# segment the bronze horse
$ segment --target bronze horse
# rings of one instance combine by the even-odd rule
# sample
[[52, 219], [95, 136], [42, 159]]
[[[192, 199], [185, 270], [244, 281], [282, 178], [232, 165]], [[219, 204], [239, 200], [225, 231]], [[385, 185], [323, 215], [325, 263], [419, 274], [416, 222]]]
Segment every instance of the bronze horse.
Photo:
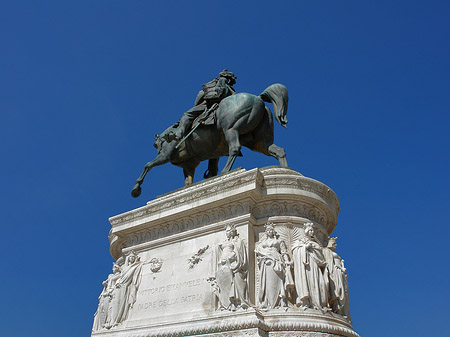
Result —
[[176, 129], [177, 123], [167, 129], [160, 135], [156, 135], [154, 145], [158, 151], [157, 157], [146, 164], [131, 193], [133, 197], [138, 197], [141, 193], [141, 185], [147, 173], [154, 167], [170, 162], [175, 165], [183, 168], [186, 186], [192, 184], [195, 170], [201, 161], [209, 160], [208, 170], [203, 177], [207, 178], [217, 175], [218, 169], [218, 159], [223, 156], [229, 156], [226, 164], [221, 173], [229, 172], [237, 156], [241, 155], [240, 149], [242, 145], [250, 149], [277, 158], [281, 167], [288, 167], [284, 149], [274, 144], [274, 129], [272, 112], [263, 102], [273, 103], [275, 119], [285, 128], [287, 121], [286, 117], [288, 100], [288, 93], [286, 87], [281, 84], [273, 84], [267, 88], [258, 96], [247, 93], [240, 93], [224, 98], [215, 113], [216, 125], [201, 125], [176, 149], [178, 142], [172, 136]]

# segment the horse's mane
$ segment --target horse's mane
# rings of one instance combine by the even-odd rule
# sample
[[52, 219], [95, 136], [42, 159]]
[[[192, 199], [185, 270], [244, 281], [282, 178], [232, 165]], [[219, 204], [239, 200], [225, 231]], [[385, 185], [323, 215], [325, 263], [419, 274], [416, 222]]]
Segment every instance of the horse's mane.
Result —
[[155, 143], [158, 139], [159, 140], [162, 142], [167, 142], [167, 136], [171, 131], [173, 132], [178, 128], [179, 122], [177, 122], [167, 128], [160, 134], [156, 134], [155, 137]]

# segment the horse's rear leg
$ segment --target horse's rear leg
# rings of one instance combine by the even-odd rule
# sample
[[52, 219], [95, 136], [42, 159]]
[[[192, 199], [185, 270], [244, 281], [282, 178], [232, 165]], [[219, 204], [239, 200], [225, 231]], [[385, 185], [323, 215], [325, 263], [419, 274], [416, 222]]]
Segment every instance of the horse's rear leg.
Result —
[[218, 172], [218, 166], [219, 158], [213, 158], [208, 161], [208, 168], [206, 172], [205, 170], [204, 177], [205, 179], [208, 178], [216, 176]]
[[239, 139], [239, 133], [237, 130], [231, 129], [229, 130], [224, 131], [224, 136], [229, 148], [229, 156], [226, 164], [224, 168], [221, 173], [225, 173], [230, 171], [232, 167], [237, 156], [239, 156], [241, 147]]
[[271, 144], [267, 149], [269, 155], [274, 157], [278, 160], [281, 167], [289, 168], [288, 167], [287, 161], [286, 157], [286, 154], [284, 148], [282, 148], [274, 144]]

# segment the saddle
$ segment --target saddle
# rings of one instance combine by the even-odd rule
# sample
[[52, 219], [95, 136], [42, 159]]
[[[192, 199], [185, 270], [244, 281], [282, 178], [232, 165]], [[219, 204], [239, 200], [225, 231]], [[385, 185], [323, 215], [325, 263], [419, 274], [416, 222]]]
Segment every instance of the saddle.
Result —
[[201, 124], [205, 124], [206, 121], [208, 121], [208, 125], [215, 124], [216, 120], [215, 115], [217, 114], [213, 113], [217, 110], [218, 104], [219, 103], [214, 103], [210, 108], [206, 110], [202, 113], [194, 120], [192, 124], [189, 132], [184, 137], [176, 146], [177, 150], [185, 141]]
[[211, 108], [207, 109], [196, 118], [193, 122], [191, 126], [191, 129], [195, 127], [199, 124], [208, 125], [215, 125], [217, 120], [217, 118], [216, 113], [218, 108], [218, 104], [214, 104]]

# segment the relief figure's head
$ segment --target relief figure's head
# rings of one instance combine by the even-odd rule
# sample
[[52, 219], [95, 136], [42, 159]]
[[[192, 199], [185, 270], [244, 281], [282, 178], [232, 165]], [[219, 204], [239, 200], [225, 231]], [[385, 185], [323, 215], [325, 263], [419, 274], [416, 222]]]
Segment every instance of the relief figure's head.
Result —
[[276, 237], [276, 232], [273, 223], [267, 223], [265, 226], [265, 232], [268, 238], [272, 238]]
[[119, 264], [116, 261], [114, 264], [113, 262], [113, 266], [112, 269], [114, 274], [119, 273], [120, 273], [121, 269]]
[[134, 251], [131, 251], [127, 258], [128, 264], [129, 265], [133, 264], [134, 263], [138, 260], [138, 257]]
[[238, 235], [235, 225], [231, 224], [230, 224], [226, 226], [226, 230], [225, 231], [227, 239], [231, 239]]
[[337, 246], [337, 241], [336, 243], [337, 237], [329, 237], [328, 243], [327, 246], [328, 248], [334, 251], [335, 250]]
[[304, 225], [304, 229], [305, 235], [311, 238], [315, 237], [314, 236], [314, 232], [315, 234], [314, 228], [312, 223], [307, 223]]

